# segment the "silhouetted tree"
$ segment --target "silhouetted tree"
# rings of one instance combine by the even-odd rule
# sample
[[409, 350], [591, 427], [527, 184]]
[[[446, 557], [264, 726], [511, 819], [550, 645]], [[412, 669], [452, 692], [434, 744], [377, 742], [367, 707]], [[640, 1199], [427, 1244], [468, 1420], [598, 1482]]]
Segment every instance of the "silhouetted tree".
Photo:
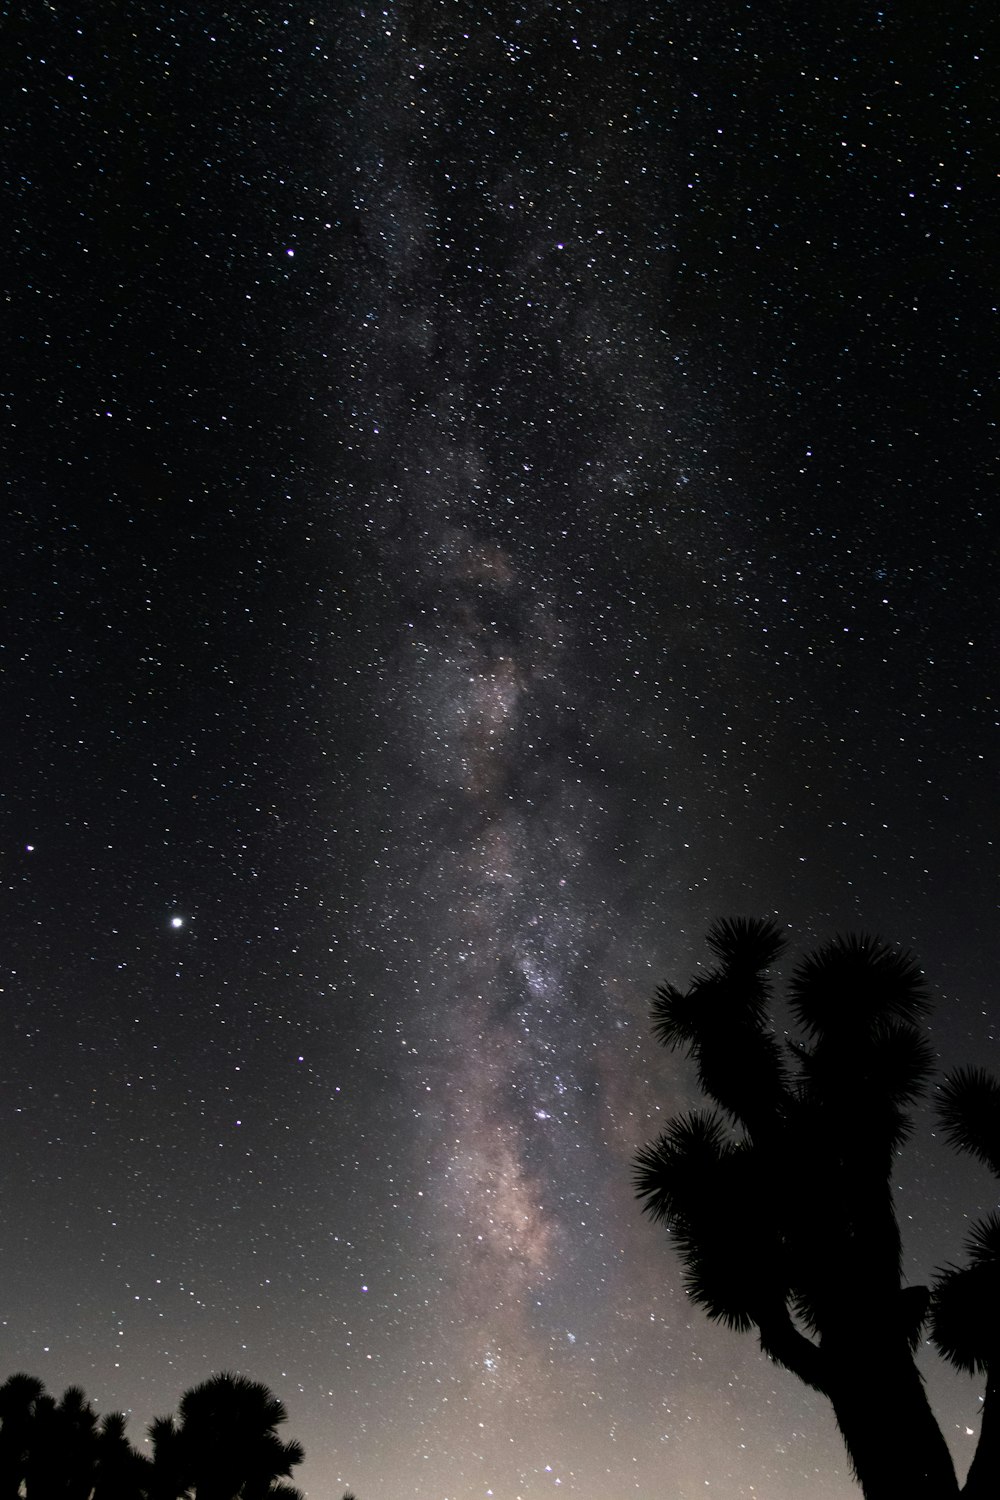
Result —
[[184, 1473], [177, 1425], [173, 1417], [161, 1417], [153, 1420], [147, 1429], [153, 1451], [152, 1465], [148, 1483], [149, 1500], [176, 1500], [189, 1492]]
[[126, 1419], [124, 1413], [116, 1412], [107, 1415], [101, 1420], [95, 1443], [96, 1462], [92, 1500], [144, 1500], [150, 1493], [152, 1474], [152, 1462], [133, 1447], [125, 1435]]
[[281, 1482], [305, 1456], [299, 1442], [282, 1442], [275, 1429], [288, 1418], [284, 1404], [265, 1386], [238, 1375], [223, 1373], [186, 1392], [181, 1398], [178, 1423], [169, 1418], [158, 1419], [149, 1427], [154, 1450], [154, 1483], [160, 1500], [170, 1495], [192, 1495], [197, 1500], [302, 1500], [299, 1492], [292, 1486]]
[[0, 1386], [0, 1500], [303, 1500], [298, 1490], [282, 1481], [304, 1457], [300, 1443], [280, 1441], [275, 1429], [287, 1419], [284, 1406], [265, 1386], [236, 1375], [221, 1374], [185, 1393], [180, 1402], [178, 1421], [163, 1417], [151, 1423], [152, 1461], [133, 1448], [126, 1435], [126, 1417], [116, 1412], [99, 1419], [79, 1387], [69, 1387], [59, 1402], [47, 1394], [40, 1380], [17, 1373]]
[[[972, 1500], [1000, 1494], [1000, 1219], [992, 1218], [973, 1231], [969, 1265], [941, 1272], [934, 1288], [902, 1286], [900, 1239], [891, 1180], [895, 1157], [910, 1128], [908, 1109], [932, 1076], [933, 1053], [918, 1027], [928, 1007], [922, 975], [914, 960], [867, 937], [837, 938], [800, 962], [791, 976], [788, 1003], [805, 1039], [780, 1045], [770, 1022], [768, 970], [784, 949], [784, 938], [770, 921], [739, 920], [716, 923], [707, 939], [717, 962], [684, 991], [667, 984], [657, 991], [653, 1009], [654, 1033], [665, 1047], [684, 1050], [695, 1062], [701, 1088], [716, 1109], [680, 1115], [636, 1158], [636, 1187], [648, 1213], [672, 1231], [684, 1267], [686, 1291], [712, 1317], [741, 1332], [756, 1329], [762, 1350], [830, 1400], [859, 1482], [868, 1500], [952, 1500], [960, 1493], [950, 1454], [928, 1403], [914, 1354], [929, 1313], [936, 1347], [960, 1368], [987, 1374], [987, 1395], [978, 1450], [962, 1494]], [[958, 1073], [943, 1086], [942, 1118], [951, 1141], [1000, 1173], [1000, 1085], [982, 1073]]]
[[51, 1396], [42, 1394], [36, 1399], [25, 1478], [26, 1500], [89, 1500], [96, 1476], [97, 1416], [81, 1388], [68, 1387], [58, 1404]]
[[44, 1395], [44, 1385], [40, 1380], [24, 1373], [17, 1373], [10, 1376], [0, 1388], [0, 1500], [18, 1500], [25, 1477], [34, 1426], [36, 1403]]

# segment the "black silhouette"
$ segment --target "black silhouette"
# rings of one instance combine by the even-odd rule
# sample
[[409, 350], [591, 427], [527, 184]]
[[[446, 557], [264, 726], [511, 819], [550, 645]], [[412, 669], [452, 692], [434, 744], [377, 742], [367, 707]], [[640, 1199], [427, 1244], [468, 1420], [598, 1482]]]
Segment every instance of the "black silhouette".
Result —
[[[942, 1272], [933, 1289], [902, 1285], [900, 1240], [891, 1182], [895, 1156], [911, 1127], [907, 1108], [925, 1090], [934, 1058], [917, 1025], [929, 1007], [916, 961], [867, 937], [836, 939], [799, 963], [790, 980], [789, 1006], [806, 1039], [782, 1046], [771, 1028], [767, 971], [784, 949], [784, 938], [770, 921], [739, 920], [716, 923], [707, 939], [718, 963], [684, 992], [668, 984], [656, 992], [653, 1031], [665, 1047], [683, 1049], [696, 1062], [700, 1086], [718, 1110], [681, 1115], [636, 1158], [636, 1187], [648, 1214], [669, 1226], [679, 1249], [689, 1294], [710, 1316], [742, 1332], [755, 1328], [764, 1352], [830, 1400], [859, 1482], [868, 1500], [983, 1500], [1000, 1492], [1000, 1440], [995, 1383], [1000, 1376], [1000, 1219], [993, 1217], [973, 1232], [969, 1267]], [[914, 1351], [929, 1315], [933, 1342], [960, 1368], [987, 1374], [987, 1395], [977, 1454], [962, 1491], [915, 1363]], [[1000, 1084], [980, 1073], [958, 1073], [943, 1088], [942, 1119], [952, 1143], [1000, 1173]]]
[[68, 1387], [59, 1403], [48, 1395], [40, 1394], [34, 1404], [31, 1442], [25, 1469], [25, 1492], [28, 1500], [88, 1500], [96, 1477], [98, 1418], [80, 1387]]
[[184, 1393], [179, 1406], [179, 1419], [159, 1418], [150, 1425], [153, 1459], [140, 1454], [127, 1439], [125, 1415], [113, 1412], [100, 1420], [80, 1388], [69, 1387], [58, 1403], [35, 1377], [15, 1373], [0, 1388], [0, 1500], [302, 1500], [299, 1491], [284, 1481], [305, 1456], [298, 1442], [282, 1442], [276, 1431], [287, 1415], [283, 1405], [265, 1386], [238, 1375], [220, 1374]]
[[9, 1377], [0, 1389], [0, 1500], [19, 1500], [32, 1441], [36, 1403], [44, 1393], [43, 1382], [22, 1372]]
[[149, 1428], [154, 1448], [154, 1467], [174, 1496], [193, 1495], [196, 1500], [303, 1500], [298, 1490], [282, 1482], [305, 1457], [299, 1442], [282, 1442], [275, 1429], [288, 1418], [284, 1404], [263, 1385], [238, 1375], [223, 1373], [186, 1392], [179, 1401], [179, 1424], [171, 1418], [157, 1419]]
[[95, 1445], [96, 1461], [92, 1500], [144, 1500], [150, 1493], [152, 1474], [152, 1462], [132, 1447], [125, 1434], [126, 1416], [116, 1411], [101, 1418]]

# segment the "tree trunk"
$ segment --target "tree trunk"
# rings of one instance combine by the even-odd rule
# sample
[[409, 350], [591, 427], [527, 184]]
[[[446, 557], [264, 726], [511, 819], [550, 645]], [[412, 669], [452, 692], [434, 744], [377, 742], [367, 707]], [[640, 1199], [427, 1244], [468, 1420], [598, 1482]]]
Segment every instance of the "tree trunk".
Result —
[[963, 1500], [995, 1500], [1000, 1491], [1000, 1377], [991, 1371], [987, 1381], [982, 1413], [979, 1442], [962, 1491]]
[[959, 1488], [951, 1455], [926, 1397], [924, 1386], [909, 1350], [893, 1359], [870, 1359], [871, 1351], [861, 1346], [850, 1361], [844, 1360], [829, 1392], [839, 1427], [866, 1500], [958, 1500]]

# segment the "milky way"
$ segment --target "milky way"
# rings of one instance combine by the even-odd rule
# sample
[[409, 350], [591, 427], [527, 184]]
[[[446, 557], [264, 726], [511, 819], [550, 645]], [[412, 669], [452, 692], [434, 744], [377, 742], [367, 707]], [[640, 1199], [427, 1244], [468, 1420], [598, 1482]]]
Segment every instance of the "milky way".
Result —
[[[648, 1037], [650, 991], [702, 962], [701, 934], [724, 913], [775, 914], [796, 945], [861, 925], [918, 949], [941, 1003], [931, 1036], [948, 1065], [994, 1048], [995, 864], [991, 463], [982, 403], [993, 373], [991, 265], [981, 224], [989, 101], [978, 22], [818, 6], [786, 18], [738, 7], [414, 3], [196, 14], [137, 3], [98, 21], [46, 11], [19, 29], [9, 55], [17, 275], [12, 301], [11, 631], [4, 721], [22, 732], [5, 805], [12, 896], [3, 1031], [6, 1185], [0, 1233], [4, 1362], [132, 1412], [132, 1435], [213, 1369], [242, 1368], [287, 1402], [309, 1494], [383, 1500], [702, 1497], [843, 1500], [855, 1492], [833, 1423], [819, 1399], [689, 1306], [667, 1236], [641, 1218], [631, 1193], [632, 1152], [697, 1096], [692, 1077]], [[984, 1207], [989, 1185], [950, 1164], [925, 1118], [898, 1181], [912, 1279], [959, 1253], [961, 1216]], [[978, 1390], [927, 1363], [930, 1387], [961, 1466], [977, 1423]]]

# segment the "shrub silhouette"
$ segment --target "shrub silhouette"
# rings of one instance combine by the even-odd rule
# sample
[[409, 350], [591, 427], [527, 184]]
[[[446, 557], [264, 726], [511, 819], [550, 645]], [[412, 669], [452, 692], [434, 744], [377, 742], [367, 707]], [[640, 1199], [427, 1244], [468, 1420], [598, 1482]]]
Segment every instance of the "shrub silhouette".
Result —
[[42, 1381], [19, 1372], [0, 1385], [0, 1500], [172, 1500], [302, 1500], [299, 1491], [285, 1481], [304, 1456], [300, 1443], [282, 1441], [276, 1430], [287, 1419], [284, 1404], [263, 1385], [239, 1375], [222, 1373], [183, 1393], [176, 1418], [157, 1418], [149, 1428], [154, 1453], [151, 1460], [134, 1449], [126, 1435], [126, 1417], [114, 1412], [100, 1419], [80, 1388], [69, 1387], [58, 1402], [45, 1392]]

